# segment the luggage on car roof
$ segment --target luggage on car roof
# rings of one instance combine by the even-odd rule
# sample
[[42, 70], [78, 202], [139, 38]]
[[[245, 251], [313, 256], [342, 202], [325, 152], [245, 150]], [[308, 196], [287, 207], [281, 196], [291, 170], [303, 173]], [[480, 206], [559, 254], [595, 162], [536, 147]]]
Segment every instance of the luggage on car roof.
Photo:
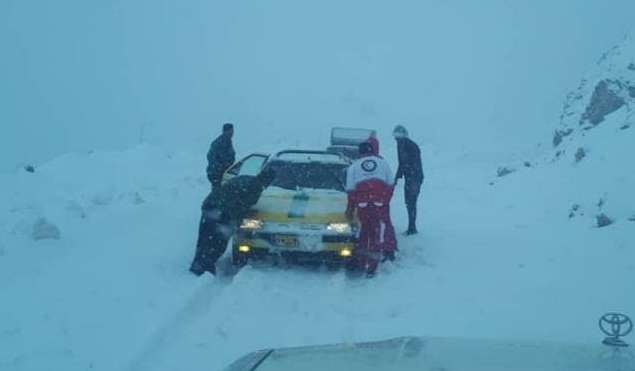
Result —
[[330, 152], [339, 153], [353, 159], [359, 157], [358, 148], [359, 144], [368, 140], [371, 136], [375, 134], [374, 130], [359, 128], [335, 127], [331, 130], [330, 146], [326, 149]]

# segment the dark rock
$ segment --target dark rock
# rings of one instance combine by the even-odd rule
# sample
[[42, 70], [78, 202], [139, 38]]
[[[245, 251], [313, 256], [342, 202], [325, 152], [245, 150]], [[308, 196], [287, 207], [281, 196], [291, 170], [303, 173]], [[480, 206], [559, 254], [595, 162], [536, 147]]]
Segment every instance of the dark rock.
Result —
[[505, 167], [499, 167], [497, 170], [497, 176], [499, 177], [503, 177], [508, 175], [516, 171], [517, 170]]
[[24, 170], [30, 173], [34, 173], [35, 171], [35, 167], [31, 165], [28, 165], [24, 167]]
[[557, 147], [562, 141], [562, 137], [560, 133], [560, 131], [555, 131], [554, 134], [552, 141], [554, 147]]
[[52, 239], [59, 240], [61, 237], [61, 233], [58, 227], [48, 221], [44, 218], [40, 218], [34, 223], [32, 233], [32, 238], [37, 241], [40, 240]]
[[625, 130], [630, 128], [631, 126], [630, 124], [626, 124], [622, 126], [621, 125], [620, 130]]
[[532, 165], [529, 161], [525, 161], [524, 164], [524, 166], [528, 168], [532, 167]]
[[628, 219], [629, 221], [634, 222], [635, 222], [635, 215], [634, 215]]
[[628, 89], [629, 96], [632, 98], [635, 98], [635, 86], [629, 86]]
[[610, 225], [614, 223], [613, 219], [609, 218], [606, 214], [602, 213], [596, 216], [597, 223], [597, 227], [599, 228], [602, 228]]
[[579, 147], [575, 154], [575, 162], [577, 163], [579, 162], [586, 157], [586, 150], [584, 149], [585, 148]]
[[562, 142], [563, 138], [567, 137], [573, 133], [573, 129], [569, 128], [570, 129], [562, 130], [555, 130], [552, 142], [554, 147], [556, 147]]
[[630, 70], [635, 71], [635, 63], [630, 63], [627, 68]]
[[571, 208], [569, 213], [569, 217], [570, 219], [576, 216], [578, 211], [580, 210], [580, 205], [576, 204], [573, 204]]
[[616, 90], [618, 91], [622, 88], [622, 84], [618, 81], [606, 80], [602, 80], [597, 84], [593, 93], [589, 104], [586, 108], [585, 112], [582, 116], [581, 124], [587, 121], [596, 126], [602, 122], [603, 122], [606, 116], [616, 111], [626, 104], [625, 103], [624, 99], [617, 94]]

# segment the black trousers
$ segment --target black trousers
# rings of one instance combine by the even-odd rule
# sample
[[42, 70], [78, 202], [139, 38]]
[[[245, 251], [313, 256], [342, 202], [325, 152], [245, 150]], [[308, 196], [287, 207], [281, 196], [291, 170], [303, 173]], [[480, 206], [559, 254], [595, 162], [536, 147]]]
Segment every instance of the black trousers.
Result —
[[225, 252], [230, 238], [233, 233], [233, 228], [231, 224], [222, 220], [221, 216], [215, 217], [213, 215], [216, 210], [204, 211], [200, 221], [197, 245], [196, 246], [196, 252], [192, 264], [193, 267], [198, 266], [204, 271], [209, 271], [215, 274], [215, 265], [218, 260]]
[[412, 231], [416, 230], [417, 208], [417, 203], [421, 188], [422, 181], [417, 179], [410, 179], [406, 178], [404, 188], [405, 202], [408, 214], [409, 223], [408, 230]]

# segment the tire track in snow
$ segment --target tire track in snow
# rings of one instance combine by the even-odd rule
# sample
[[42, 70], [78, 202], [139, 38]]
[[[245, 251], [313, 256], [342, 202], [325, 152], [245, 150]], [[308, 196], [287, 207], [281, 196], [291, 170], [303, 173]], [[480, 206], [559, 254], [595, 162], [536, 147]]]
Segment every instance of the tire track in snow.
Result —
[[129, 364], [124, 370], [133, 371], [153, 370], [160, 360], [163, 353], [175, 342], [182, 337], [184, 331], [201, 316], [207, 313], [217, 297], [221, 296], [225, 289], [230, 286], [233, 279], [232, 272], [225, 271], [220, 274], [210, 284], [204, 284], [193, 293], [191, 298], [184, 304], [182, 308], [172, 315], [170, 319], [151, 335], [148, 341], [139, 353], [131, 360]]

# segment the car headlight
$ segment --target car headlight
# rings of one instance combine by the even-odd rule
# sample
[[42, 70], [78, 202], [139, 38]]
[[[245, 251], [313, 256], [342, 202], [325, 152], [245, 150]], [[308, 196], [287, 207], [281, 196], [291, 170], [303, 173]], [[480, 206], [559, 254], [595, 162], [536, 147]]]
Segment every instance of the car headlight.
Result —
[[352, 256], [352, 250], [349, 248], [344, 248], [340, 250], [340, 256], [343, 257], [347, 258]]
[[352, 231], [351, 225], [348, 223], [329, 223], [327, 226], [327, 230], [338, 233], [351, 233]]
[[243, 220], [240, 226], [241, 229], [255, 230], [262, 229], [264, 225], [264, 221], [257, 219], [243, 219]]

